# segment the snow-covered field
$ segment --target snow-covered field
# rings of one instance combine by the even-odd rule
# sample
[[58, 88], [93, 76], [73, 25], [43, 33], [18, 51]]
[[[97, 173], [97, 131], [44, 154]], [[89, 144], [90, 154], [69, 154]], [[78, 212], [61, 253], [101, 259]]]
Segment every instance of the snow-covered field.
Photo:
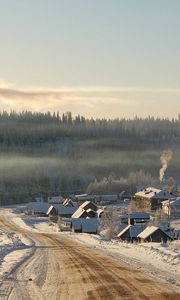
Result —
[[[59, 233], [57, 227], [52, 225], [50, 226], [47, 218], [34, 217], [26, 216], [22, 214], [15, 214], [11, 208], [5, 211], [11, 222], [24, 229], [37, 232], [53, 233], [58, 235], [62, 235], [67, 238], [91, 248], [94, 248], [98, 251], [100, 251], [109, 256], [123, 263], [156, 277], [173, 284], [180, 289], [180, 240], [172, 242], [168, 244], [153, 243], [135, 244], [130, 244], [125, 242], [121, 242], [117, 240], [108, 241], [97, 235], [91, 235], [80, 233], [81, 234], [68, 232]], [[26, 258], [26, 256], [30, 254], [34, 246], [31, 241], [13, 233], [0, 232], [0, 276], [8, 272], [21, 260]]]

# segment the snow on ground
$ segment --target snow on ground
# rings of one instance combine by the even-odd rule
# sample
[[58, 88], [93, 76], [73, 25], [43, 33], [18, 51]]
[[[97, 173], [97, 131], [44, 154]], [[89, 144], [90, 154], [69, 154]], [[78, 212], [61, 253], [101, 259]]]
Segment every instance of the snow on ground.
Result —
[[[51, 232], [58, 235], [63, 235], [64, 237], [75, 241], [93, 249], [100, 251], [124, 264], [128, 264], [130, 267], [134, 267], [139, 270], [161, 279], [167, 282], [173, 283], [175, 287], [180, 289], [180, 241], [174, 241], [168, 244], [154, 243], [133, 244], [119, 241], [120, 240], [114, 240], [108, 241], [97, 235], [92, 235], [81, 233], [63, 232], [65, 233], [58, 232], [57, 226], [49, 225], [48, 218], [44, 218], [35, 216], [26, 216], [23, 214], [16, 214], [10, 209], [5, 212], [10, 216], [11, 222], [24, 229], [37, 232]], [[5, 235], [3, 240], [4, 245], [9, 245], [8, 248], [12, 243], [12, 236]], [[21, 237], [18, 243], [22, 242]], [[20, 253], [20, 249], [19, 251], [14, 251]], [[27, 246], [27, 243], [23, 243]], [[23, 251], [22, 247], [21, 251]]]
[[6, 214], [8, 217], [8, 221], [24, 230], [31, 231], [49, 233], [53, 232], [58, 232], [57, 226], [53, 225], [55, 224], [50, 224], [47, 217], [32, 216], [28, 216], [23, 213], [20, 214], [20, 213], [17, 214], [15, 209], [7, 209], [4, 211], [4, 215]]
[[141, 270], [151, 276], [158, 278], [175, 285], [176, 288], [180, 290], [180, 241], [175, 241], [167, 245], [163, 245], [159, 243], [152, 243], [134, 244], [123, 242], [116, 240], [107, 241], [103, 239], [97, 235], [90, 235], [82, 233], [78, 234], [72, 233], [64, 233], [63, 235], [68, 238], [75, 241], [97, 250], [102, 251], [107, 255], [117, 260], [122, 263], [127, 264], [136, 269]]
[[38, 232], [51, 233], [58, 232], [58, 229], [56, 225], [51, 223], [50, 224], [47, 217], [27, 216], [23, 216], [23, 219], [22, 219], [25, 224], [31, 227], [36, 231]]
[[[21, 236], [19, 236], [14, 233], [5, 232], [1, 230], [0, 233], [0, 278], [1, 278], [8, 273], [16, 266], [18, 261], [22, 261], [27, 255], [29, 255], [32, 250], [32, 245], [29, 240]], [[24, 241], [25, 242], [27, 243], [25, 245]]]

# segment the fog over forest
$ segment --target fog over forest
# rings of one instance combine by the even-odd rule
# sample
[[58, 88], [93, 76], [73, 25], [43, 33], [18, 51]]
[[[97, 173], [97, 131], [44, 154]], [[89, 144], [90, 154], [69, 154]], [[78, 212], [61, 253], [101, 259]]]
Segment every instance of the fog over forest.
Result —
[[132, 119], [121, 118], [112, 120], [100, 119], [86, 119], [80, 115], [73, 117], [70, 112], [62, 115], [58, 113], [35, 113], [29, 112], [15, 113], [0, 112], [0, 196], [1, 204], [27, 201], [35, 197], [61, 194], [66, 195], [72, 192], [77, 192], [118, 193], [125, 189], [128, 193], [134, 190], [137, 183], [154, 184], [159, 184], [159, 171], [162, 165], [161, 155], [164, 150], [171, 149], [172, 155], [164, 177], [171, 182], [180, 180], [180, 116], [175, 119], [163, 119], [150, 117], [143, 119], [136, 117]]

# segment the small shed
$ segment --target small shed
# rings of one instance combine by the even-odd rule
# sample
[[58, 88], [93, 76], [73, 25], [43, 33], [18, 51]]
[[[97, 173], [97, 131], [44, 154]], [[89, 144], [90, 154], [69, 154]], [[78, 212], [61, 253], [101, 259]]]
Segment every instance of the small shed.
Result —
[[167, 240], [172, 240], [172, 237], [168, 234], [165, 232], [160, 228], [156, 226], [147, 226], [138, 236], [138, 240], [141, 242], [167, 242]]

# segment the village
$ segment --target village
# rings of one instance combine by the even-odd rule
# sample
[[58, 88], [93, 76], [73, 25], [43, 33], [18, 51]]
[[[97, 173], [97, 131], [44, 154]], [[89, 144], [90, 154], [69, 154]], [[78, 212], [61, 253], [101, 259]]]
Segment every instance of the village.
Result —
[[55, 224], [60, 232], [69, 232], [80, 233], [99, 234], [108, 239], [116, 239], [132, 243], [153, 242], [166, 242], [180, 239], [180, 229], [172, 227], [173, 221], [180, 219], [180, 198], [164, 190], [152, 187], [139, 188], [135, 194], [128, 198], [123, 193], [119, 194], [105, 195], [94, 195], [84, 194], [76, 195], [72, 194], [66, 199], [60, 196], [50, 197], [46, 201], [42, 198], [36, 198], [34, 202], [29, 202], [24, 209], [24, 213], [29, 216], [47, 217], [49, 224]]

